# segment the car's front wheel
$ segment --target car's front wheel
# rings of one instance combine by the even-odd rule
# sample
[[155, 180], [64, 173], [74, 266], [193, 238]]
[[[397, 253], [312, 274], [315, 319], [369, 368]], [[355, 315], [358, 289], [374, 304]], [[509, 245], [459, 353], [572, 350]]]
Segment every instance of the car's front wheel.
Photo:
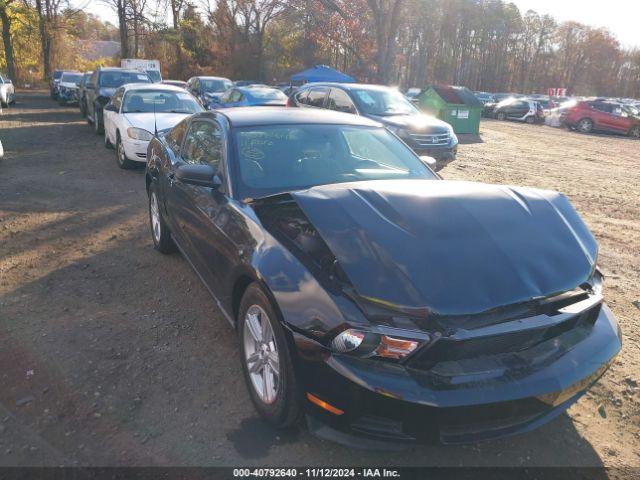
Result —
[[534, 116], [528, 116], [525, 120], [526, 123], [529, 124], [534, 124], [536, 119], [535, 118]]
[[496, 116], [497, 119], [501, 121], [502, 121], [506, 120], [506, 114], [503, 112], [499, 112]]
[[640, 137], [640, 125], [635, 125], [637, 126], [632, 127], [629, 133], [629, 136], [633, 138], [639, 139]]
[[163, 254], [169, 254], [175, 252], [176, 248], [175, 244], [172, 239], [170, 230], [162, 217], [160, 210], [160, 204], [155, 184], [151, 183], [149, 190], [149, 217], [152, 236], [154, 247]]
[[118, 132], [116, 139], [116, 158], [118, 166], [122, 169], [129, 169], [133, 167], [133, 162], [127, 158], [126, 154], [120, 134]]
[[284, 331], [268, 297], [260, 287], [254, 283], [247, 288], [240, 305], [237, 321], [240, 344], [240, 355], [245, 379], [253, 404], [261, 416], [270, 423], [280, 428], [289, 427], [299, 420], [301, 409], [301, 402], [290, 354]]
[[579, 121], [577, 125], [577, 130], [582, 133], [591, 133], [593, 129], [593, 122], [592, 120], [588, 118], [584, 118]]

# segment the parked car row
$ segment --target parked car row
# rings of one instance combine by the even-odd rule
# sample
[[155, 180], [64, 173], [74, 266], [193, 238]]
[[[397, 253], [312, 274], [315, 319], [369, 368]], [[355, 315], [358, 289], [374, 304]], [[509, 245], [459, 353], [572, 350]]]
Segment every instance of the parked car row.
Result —
[[[118, 166], [125, 169], [135, 162], [144, 163], [151, 241], [160, 254], [182, 253], [212, 295], [222, 313], [236, 331], [241, 364], [249, 395], [259, 415], [278, 427], [289, 427], [305, 417], [311, 431], [342, 442], [379, 447], [382, 442], [471, 442], [528, 431], [557, 416], [579, 398], [608, 368], [621, 347], [618, 323], [603, 301], [603, 277], [597, 266], [597, 243], [566, 197], [551, 191], [442, 180], [420, 155], [426, 153], [455, 158], [458, 140], [448, 124], [423, 114], [394, 88], [357, 84], [321, 83], [304, 85], [284, 104], [263, 85], [232, 85], [219, 77], [196, 77], [185, 86], [151, 82], [145, 73], [101, 67], [84, 80], [84, 108], [97, 133], [102, 125], [106, 147], [115, 147]], [[224, 92], [203, 89], [211, 78], [227, 87]], [[250, 98], [277, 104], [251, 103]]]

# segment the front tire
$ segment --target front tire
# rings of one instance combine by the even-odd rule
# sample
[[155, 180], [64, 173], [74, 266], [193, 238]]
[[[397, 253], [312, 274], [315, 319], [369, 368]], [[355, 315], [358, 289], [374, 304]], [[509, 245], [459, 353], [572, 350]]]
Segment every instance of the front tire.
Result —
[[247, 289], [241, 301], [237, 320], [240, 348], [240, 358], [247, 387], [252, 401], [259, 414], [268, 422], [279, 428], [289, 427], [297, 423], [301, 414], [301, 401], [287, 340], [278, 316], [269, 299], [262, 289], [254, 282]]
[[587, 134], [592, 132], [593, 131], [593, 127], [594, 125], [592, 120], [588, 118], [583, 118], [585, 119], [582, 119], [578, 122], [576, 127], [579, 132]]
[[535, 117], [531, 116], [530, 116], [526, 118], [525, 121], [528, 124], [534, 124], [535, 122]]
[[117, 133], [116, 142], [116, 160], [119, 168], [124, 169], [129, 169], [133, 168], [134, 163], [127, 158], [121, 138], [119, 133]]
[[149, 190], [149, 217], [152, 237], [155, 249], [164, 254], [170, 254], [176, 251], [176, 246], [171, 237], [171, 233], [162, 216], [160, 210], [160, 203], [158, 198], [156, 185], [151, 183]]
[[637, 126], [632, 127], [630, 131], [629, 130], [629, 135], [631, 138], [640, 139], [640, 125], [635, 125]]
[[502, 112], [499, 112], [496, 116], [497, 120], [501, 121], [505, 121], [506, 119], [506, 114]]

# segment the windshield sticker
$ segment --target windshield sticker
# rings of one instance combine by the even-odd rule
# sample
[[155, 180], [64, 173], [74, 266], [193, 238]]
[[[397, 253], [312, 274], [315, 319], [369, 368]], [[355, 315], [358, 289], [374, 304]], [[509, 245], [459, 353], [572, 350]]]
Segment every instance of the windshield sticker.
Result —
[[148, 79], [147, 75], [139, 74], [138, 73], [137, 78], [140, 80], [146, 80]]

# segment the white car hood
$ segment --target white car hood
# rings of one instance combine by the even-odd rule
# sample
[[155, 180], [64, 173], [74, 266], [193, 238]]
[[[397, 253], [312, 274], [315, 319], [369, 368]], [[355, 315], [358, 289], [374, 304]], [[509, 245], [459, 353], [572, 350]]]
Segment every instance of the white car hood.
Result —
[[151, 133], [155, 132], [153, 131], [156, 126], [158, 131], [173, 127], [183, 119], [189, 116], [191, 114], [173, 113], [157, 113], [155, 116], [155, 124], [154, 121], [154, 113], [128, 113], [124, 114], [125, 118], [132, 127], [141, 128]]

